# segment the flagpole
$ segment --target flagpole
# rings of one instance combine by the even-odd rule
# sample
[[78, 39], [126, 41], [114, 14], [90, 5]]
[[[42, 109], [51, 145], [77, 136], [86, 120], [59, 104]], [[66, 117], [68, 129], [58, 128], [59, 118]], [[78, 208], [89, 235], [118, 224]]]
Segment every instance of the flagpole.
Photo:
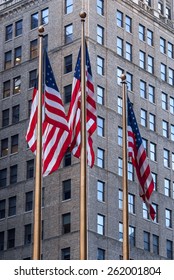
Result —
[[40, 26], [38, 30], [39, 32], [39, 56], [38, 87], [38, 106], [37, 127], [37, 142], [36, 155], [35, 180], [35, 184], [34, 211], [34, 217], [33, 222], [34, 226], [33, 233], [33, 260], [40, 260], [41, 258], [41, 194], [42, 188], [41, 184], [42, 176], [42, 76], [43, 70], [42, 72], [43, 51], [42, 44], [44, 28], [43, 26]]
[[126, 106], [127, 108], [126, 88], [127, 84], [126, 79], [126, 75], [122, 73], [121, 77], [123, 89], [122, 96], [123, 96], [122, 100], [123, 108], [123, 177], [122, 181], [123, 189], [123, 260], [129, 260], [129, 232], [128, 213], [128, 187], [127, 168], [127, 113]]
[[84, 26], [85, 22], [86, 14], [85, 12], [81, 12], [80, 14], [82, 26], [81, 41], [81, 159], [80, 164], [81, 168], [80, 175], [80, 260], [87, 260], [87, 187], [86, 189], [87, 181], [87, 166], [86, 145], [86, 90], [85, 59], [86, 55], [85, 54], [85, 37]]

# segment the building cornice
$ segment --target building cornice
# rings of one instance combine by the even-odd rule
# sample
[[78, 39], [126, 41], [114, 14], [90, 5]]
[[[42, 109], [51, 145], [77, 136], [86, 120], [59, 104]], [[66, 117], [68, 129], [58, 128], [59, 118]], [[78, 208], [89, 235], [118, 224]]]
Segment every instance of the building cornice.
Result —
[[32, 6], [38, 6], [41, 4], [50, 2], [52, 0], [9, 0], [5, 1], [1, 1], [0, 4], [0, 20], [2, 20], [9, 17], [14, 16], [19, 13], [20, 15], [24, 9], [27, 9], [31, 7]]

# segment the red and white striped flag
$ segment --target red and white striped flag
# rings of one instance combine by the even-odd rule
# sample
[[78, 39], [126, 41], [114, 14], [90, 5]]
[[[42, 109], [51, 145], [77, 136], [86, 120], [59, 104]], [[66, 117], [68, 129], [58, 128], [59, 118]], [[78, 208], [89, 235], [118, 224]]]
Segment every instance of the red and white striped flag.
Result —
[[156, 214], [150, 202], [150, 198], [152, 193], [154, 189], [154, 184], [152, 176], [148, 162], [145, 149], [144, 148], [141, 136], [139, 130], [137, 122], [133, 110], [132, 105], [128, 97], [128, 156], [132, 159], [132, 163], [136, 170], [136, 171], [140, 186], [139, 190], [139, 194], [145, 203], [151, 218], [154, 220]]
[[[68, 114], [68, 118], [71, 134], [71, 143], [70, 148], [74, 156], [78, 158], [80, 157], [81, 147], [81, 122], [80, 118], [81, 112], [81, 48], [80, 48], [75, 69], [72, 88], [72, 94], [71, 101]], [[86, 121], [87, 139], [87, 154], [88, 166], [93, 167], [95, 159], [95, 156], [93, 148], [93, 144], [92, 135], [95, 131], [97, 126], [96, 121], [96, 105], [94, 97], [94, 87], [92, 79], [92, 74], [89, 56], [88, 50], [86, 44], [86, 100], [87, 117]]]
[[[61, 97], [57, 86], [55, 80], [54, 76], [47, 54], [46, 55], [46, 62], [45, 87], [43, 99], [42, 114], [42, 172], [44, 177], [50, 174], [59, 168], [62, 159], [70, 143], [70, 134], [67, 119]], [[26, 139], [30, 148], [32, 152], [36, 154], [36, 147], [37, 137], [36, 132], [37, 122], [38, 100], [38, 91], [35, 86], [33, 93], [32, 105], [29, 124], [26, 136]]]

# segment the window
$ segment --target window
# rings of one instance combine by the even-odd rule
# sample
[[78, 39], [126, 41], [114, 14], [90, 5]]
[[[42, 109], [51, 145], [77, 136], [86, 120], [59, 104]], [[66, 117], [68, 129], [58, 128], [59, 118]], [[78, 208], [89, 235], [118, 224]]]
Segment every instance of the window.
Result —
[[153, 222], [158, 223], [158, 205], [154, 203], [152, 203], [152, 207], [154, 208], [156, 214], [154, 219]]
[[148, 69], [147, 69], [149, 73], [155, 74], [154, 73], [154, 58], [152, 56], [148, 55], [147, 60], [148, 58]]
[[97, 86], [97, 103], [101, 105], [104, 105], [104, 88], [100, 86]]
[[35, 86], [36, 86], [37, 78], [37, 70], [36, 69], [29, 72], [29, 88], [31, 88]]
[[63, 195], [62, 199], [65, 200], [71, 199], [71, 179], [69, 179], [62, 182], [62, 188], [63, 190], [62, 197]]
[[13, 79], [13, 95], [17, 94], [21, 92], [21, 77], [19, 76]]
[[104, 28], [102, 26], [98, 25], [97, 26], [97, 42], [102, 45], [104, 44]]
[[154, 115], [150, 113], [149, 114], [149, 129], [153, 131], [155, 131], [155, 115]]
[[101, 181], [98, 180], [97, 183], [97, 197], [98, 201], [103, 202], [105, 201], [105, 183]]
[[163, 14], [163, 4], [160, 2], [158, 2], [158, 12], [161, 14]]
[[11, 228], [13, 229], [9, 229], [7, 232], [7, 249], [14, 248], [15, 246], [15, 228]]
[[168, 43], [167, 47], [168, 45], [168, 56], [169, 58], [173, 58], [173, 44], [169, 42]]
[[123, 27], [123, 13], [121, 11], [117, 10], [117, 26], [119, 27]]
[[153, 46], [153, 32], [151, 30], [147, 29], [147, 43], [149, 46]]
[[18, 36], [22, 34], [22, 25], [23, 21], [21, 20], [20, 20], [16, 22], [15, 25], [15, 36]]
[[8, 212], [8, 216], [12, 216], [16, 215], [16, 196], [12, 196], [14, 197], [10, 197], [8, 201], [9, 203], [9, 204], [8, 207], [9, 205]]
[[126, 42], [126, 59], [130, 61], [132, 61], [132, 45], [130, 43]]
[[135, 246], [135, 227], [131, 226], [129, 226], [129, 242], [130, 246]]
[[10, 184], [13, 184], [17, 183], [17, 165], [14, 165], [10, 167]]
[[62, 217], [62, 234], [66, 234], [71, 232], [71, 213], [65, 213], [67, 214], [63, 214]]
[[172, 153], [172, 170], [174, 170], [174, 153]]
[[104, 59], [101, 57], [97, 56], [97, 73], [100, 75], [104, 75]]
[[170, 150], [164, 149], [163, 150], [163, 156], [164, 166], [166, 167], [170, 167], [169, 151]]
[[100, 136], [104, 137], [104, 119], [103, 118], [98, 116], [97, 119], [97, 134]]
[[129, 213], [135, 214], [135, 196], [132, 194], [128, 194], [128, 209]]
[[150, 253], [150, 233], [145, 231], [143, 232], [144, 234], [144, 249], [145, 251], [149, 251]]
[[2, 127], [8, 126], [9, 124], [9, 109], [5, 109], [7, 110], [3, 110], [2, 113]]
[[97, 13], [100, 15], [104, 15], [104, 0], [97, 0]]
[[146, 111], [143, 109], [141, 109], [141, 125], [145, 127], [147, 127], [147, 111]]
[[70, 260], [70, 247], [65, 248], [61, 249], [61, 259], [64, 260]]
[[65, 154], [64, 159], [64, 167], [72, 165], [71, 164], [71, 154], [68, 150]]
[[4, 69], [6, 70], [10, 68], [11, 68], [12, 64], [12, 51], [9, 51], [5, 53], [4, 64]]
[[8, 154], [8, 138], [4, 138], [6, 139], [2, 139], [1, 142], [1, 157], [7, 156]]
[[130, 33], [132, 33], [132, 18], [130, 18], [130, 17], [126, 15], [125, 18], [125, 23], [126, 31]]
[[126, 74], [127, 84], [127, 88], [129, 91], [133, 91], [133, 75], [127, 72]]
[[169, 240], [166, 240], [166, 252], [167, 258], [172, 260], [173, 258], [173, 242]]
[[122, 98], [118, 96], [117, 102], [117, 106], [118, 112], [121, 116], [122, 114]]
[[159, 236], [158, 236], [154, 234], [152, 235], [153, 239], [153, 253], [155, 254], [159, 254]]
[[13, 106], [12, 109], [12, 124], [18, 123], [19, 121], [20, 106], [21, 105], [15, 105], [17, 106]]
[[156, 144], [155, 144], [151, 142], [150, 143], [150, 158], [152, 161], [156, 161]]
[[38, 26], [38, 12], [37, 12], [31, 15], [31, 29], [37, 28]]
[[65, 57], [64, 58], [64, 74], [68, 73], [72, 71], [72, 55], [72, 54]]
[[65, 0], [65, 14], [68, 14], [73, 12], [73, 0]]
[[172, 137], [170, 137], [173, 142], [174, 140], [174, 125], [171, 125], [171, 135], [170, 136]]
[[64, 100], [65, 104], [69, 103], [71, 100], [72, 85], [70, 84], [64, 87]]
[[161, 95], [162, 99], [162, 109], [167, 110], [168, 109], [167, 98], [167, 94], [163, 92], [162, 93], [162, 97]]
[[122, 39], [118, 37], [117, 38], [117, 54], [121, 56], [123, 56], [123, 39]]
[[160, 37], [160, 49], [161, 53], [164, 53], [165, 55], [166, 51], [166, 40], [164, 38]]
[[117, 84], [121, 86], [122, 84], [121, 76], [124, 72], [124, 70], [118, 67], [117, 68]]
[[165, 209], [165, 223], [166, 227], [172, 228], [172, 211], [168, 209]]
[[122, 176], [123, 168], [122, 163], [122, 159], [120, 158], [118, 158], [118, 175], [121, 176]]
[[121, 190], [119, 190], [118, 199], [119, 197], [119, 209], [123, 209], [123, 191]]
[[30, 59], [36, 58], [38, 55], [38, 40], [36, 39], [30, 42]]
[[171, 9], [168, 7], [166, 7], [166, 17], [169, 19], [171, 19]]
[[4, 199], [2, 200], [0, 200], [0, 219], [6, 218], [5, 217], [5, 208], [6, 200]]
[[150, 84], [148, 88], [149, 100], [151, 103], [155, 103], [155, 88], [151, 85]]
[[164, 181], [164, 194], [169, 197], [170, 195], [170, 180], [165, 178]]
[[0, 172], [0, 188], [3, 187], [5, 187], [7, 184], [7, 168], [3, 168], [5, 169], [1, 169]]
[[71, 43], [73, 40], [73, 24], [68, 24], [70, 25], [65, 26], [65, 44]]
[[143, 69], [145, 69], [145, 53], [143, 51], [139, 51], [139, 66]]
[[105, 216], [100, 214], [97, 214], [97, 233], [101, 235], [105, 235]]
[[143, 218], [145, 219], [149, 219], [149, 215], [147, 207], [145, 203], [143, 201]]
[[[174, 98], [170, 97], [169, 101], [170, 99], [170, 113], [174, 114]], [[167, 96], [167, 95], [166, 94], [166, 96]]]
[[16, 48], [15, 47], [14, 56], [14, 65], [19, 65], [21, 62], [22, 51], [22, 47], [21, 46]]
[[119, 241], [122, 242], [123, 242], [123, 225], [120, 221], [119, 223]]
[[27, 174], [26, 175], [27, 179], [30, 179], [34, 177], [34, 159], [30, 159], [32, 160], [28, 160], [27, 163]]
[[18, 151], [18, 134], [11, 137], [11, 154], [19, 152]]
[[118, 145], [121, 146], [122, 146], [122, 137], [123, 139], [122, 132], [122, 127], [118, 127]]
[[168, 83], [173, 86], [174, 84], [174, 70], [170, 68], [169, 68], [168, 72], [169, 76], [168, 79]]
[[148, 143], [147, 139], [142, 138], [143, 145], [146, 152], [146, 155], [148, 155]]
[[167, 81], [167, 77], [166, 66], [165, 64], [161, 63], [161, 78], [163, 81]]
[[98, 148], [97, 151], [97, 166], [103, 168], [104, 168], [104, 150], [100, 148]]
[[134, 179], [134, 177], [133, 166], [131, 162], [128, 162], [128, 180], [133, 181]]
[[25, 227], [24, 232], [24, 245], [26, 245], [31, 244], [32, 238], [31, 229], [32, 231], [32, 224], [28, 224], [23, 227]]
[[139, 38], [141, 41], [145, 41], [145, 27], [143, 25], [139, 24]]
[[47, 8], [41, 11], [41, 25], [48, 24], [48, 19], [49, 9]]
[[98, 248], [97, 251], [97, 260], [105, 260], [105, 250], [100, 248]]
[[4, 249], [4, 231], [0, 232], [0, 251], [3, 251]]
[[167, 138], [168, 138], [169, 134], [168, 133], [168, 122], [167, 122], [163, 120], [162, 123], [162, 128], [163, 136]]
[[11, 40], [12, 39], [13, 31], [13, 24], [9, 24], [11, 25], [6, 26], [5, 31], [5, 41]]
[[147, 97], [146, 94], [146, 82], [145, 82], [141, 80], [140, 81], [140, 95], [142, 98], [146, 98]]
[[10, 96], [10, 80], [9, 80], [3, 83], [3, 98], [6, 98]]
[[27, 212], [32, 210], [33, 208], [33, 191], [28, 191], [30, 192], [26, 192], [25, 197], [25, 211]]

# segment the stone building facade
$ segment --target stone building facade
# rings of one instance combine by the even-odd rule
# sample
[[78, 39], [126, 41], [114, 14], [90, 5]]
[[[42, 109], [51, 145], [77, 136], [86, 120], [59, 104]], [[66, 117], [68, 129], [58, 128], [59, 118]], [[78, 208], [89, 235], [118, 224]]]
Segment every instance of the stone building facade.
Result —
[[[174, 94], [173, 90], [174, 80], [174, 42], [173, 35], [174, 1], [116, 0], [28, 0], [1, 0], [0, 5], [0, 165], [0, 259], [28, 259], [32, 257], [33, 206], [34, 192], [34, 156], [28, 148], [25, 138], [30, 112], [33, 87], [37, 75], [38, 63], [38, 26], [44, 24], [44, 46], [47, 50], [65, 106], [68, 112], [73, 74], [81, 39], [81, 23], [79, 14], [82, 9], [86, 11], [85, 33], [91, 61], [96, 97], [98, 128], [93, 138], [96, 158], [94, 167], [88, 171], [88, 259], [122, 259], [122, 106], [122, 86], [119, 79], [122, 73], [126, 73], [128, 93], [134, 109], [148, 157], [156, 188], [152, 196], [152, 201], [157, 213], [156, 220], [151, 222], [139, 196], [137, 177], [130, 162], [128, 164], [129, 194], [129, 219], [130, 259], [173, 259], [174, 191]], [[79, 259], [79, 175], [80, 167], [79, 160], [67, 153], [59, 169], [51, 175], [43, 179], [42, 206], [42, 258], [46, 260], [53, 259]]]

